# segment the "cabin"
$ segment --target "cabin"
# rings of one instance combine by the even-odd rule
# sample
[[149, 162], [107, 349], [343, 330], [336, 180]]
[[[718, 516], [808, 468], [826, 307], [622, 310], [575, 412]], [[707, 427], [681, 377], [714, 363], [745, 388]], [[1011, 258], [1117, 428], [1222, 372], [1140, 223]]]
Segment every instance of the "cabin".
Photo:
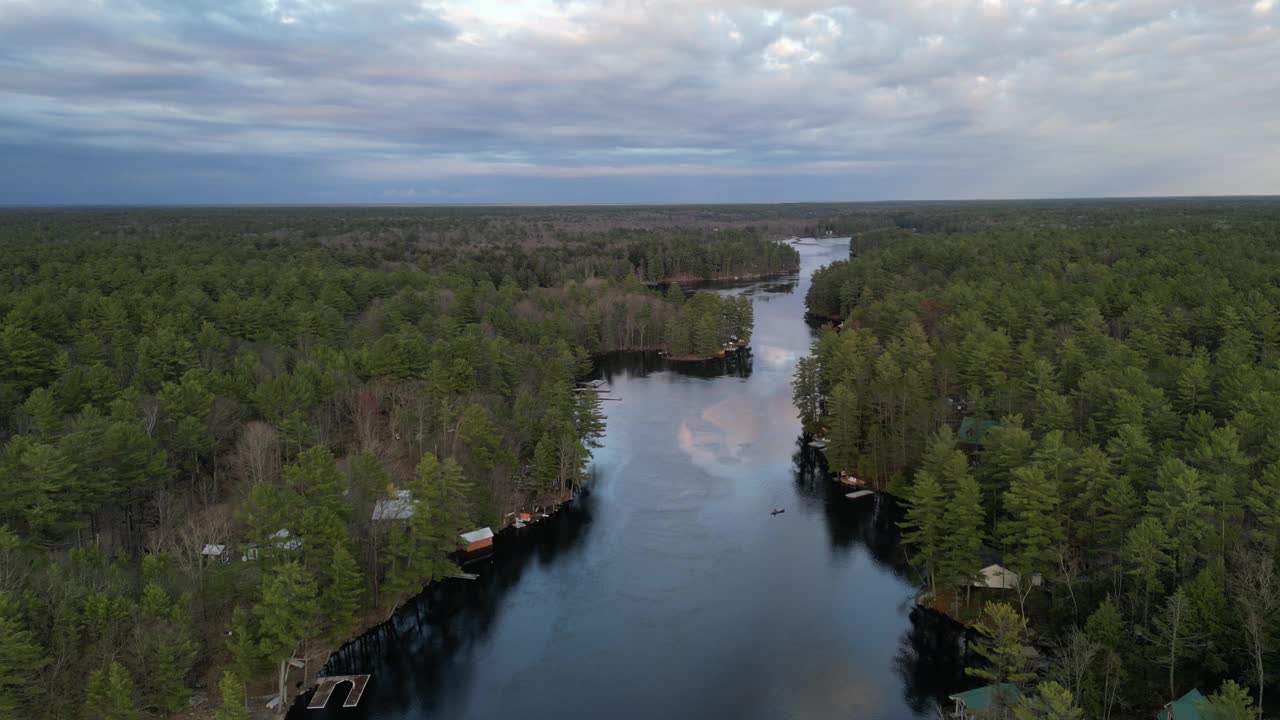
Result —
[[491, 528], [485, 527], [470, 532], [459, 535], [465, 544], [463, 550], [466, 552], [473, 552], [487, 548], [492, 547], [494, 539], [494, 534]]
[[[979, 556], [984, 565], [972, 582], [973, 587], [1007, 590], [1018, 588], [1021, 580], [1020, 575], [1004, 566], [1002, 556], [989, 548], [982, 548]], [[1034, 573], [1031, 578], [1032, 586], [1041, 586], [1043, 579], [1041, 573]]]
[[1156, 715], [1157, 720], [1203, 720], [1207, 717], [1200, 708], [1206, 699], [1198, 689], [1193, 689], [1174, 701], [1165, 705]]
[[[271, 535], [270, 547], [282, 552], [292, 552], [302, 549], [302, 541], [298, 538], [292, 538], [289, 529], [282, 528]], [[258, 560], [260, 548], [258, 544], [252, 543], [247, 545], [241, 559], [245, 562]]]
[[961, 444], [979, 446], [984, 446], [987, 442], [987, 437], [991, 429], [997, 425], [996, 421], [970, 416], [962, 419], [961, 423], [957, 432], [957, 441]]
[[212, 560], [226, 562], [229, 558], [226, 554], [226, 545], [222, 544], [205, 544], [201, 552], [202, 557]]
[[955, 703], [951, 716], [955, 720], [972, 720], [979, 717], [984, 717], [998, 704], [1003, 707], [1010, 707], [1018, 700], [1019, 693], [1016, 686], [1010, 683], [1002, 683], [997, 686], [989, 685], [950, 695], [948, 698]]
[[393, 496], [379, 500], [375, 503], [371, 517], [371, 521], [403, 521], [412, 517], [414, 510], [412, 492], [406, 488], [395, 492]]

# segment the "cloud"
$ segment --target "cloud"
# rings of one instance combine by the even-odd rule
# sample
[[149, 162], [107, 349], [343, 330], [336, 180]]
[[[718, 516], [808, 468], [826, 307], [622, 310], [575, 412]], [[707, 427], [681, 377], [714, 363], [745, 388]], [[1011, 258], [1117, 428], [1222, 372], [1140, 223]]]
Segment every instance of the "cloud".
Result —
[[[226, 0], [10, 0], [0, 5], [0, 142], [76, 175], [74, 183], [45, 172], [39, 185], [14, 176], [16, 163], [0, 164], [0, 202], [98, 202], [107, 194], [157, 202], [186, 202], [190, 187], [227, 201], [297, 201], [288, 172], [307, 167], [306, 196], [372, 202], [396, 194], [496, 202], [851, 199], [1189, 193], [1265, 193], [1280, 190], [1280, 169], [1271, 156], [1280, 134], [1280, 28], [1273, 24], [1273, 0], [869, 0], [840, 6], [814, 0], [762, 3], [725, 0], [366, 0]], [[126, 177], [103, 158], [141, 157]], [[254, 178], [237, 178], [237, 168], [253, 168]]]

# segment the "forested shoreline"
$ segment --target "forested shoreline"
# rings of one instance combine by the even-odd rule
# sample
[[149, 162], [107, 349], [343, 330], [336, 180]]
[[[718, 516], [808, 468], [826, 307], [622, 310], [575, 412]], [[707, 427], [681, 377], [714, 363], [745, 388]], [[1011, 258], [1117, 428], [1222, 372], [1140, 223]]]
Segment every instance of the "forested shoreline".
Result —
[[[905, 499], [904, 539], [926, 589], [920, 600], [971, 623], [979, 633], [971, 684], [1012, 688], [988, 712], [1020, 718], [1147, 717], [1195, 688], [1209, 698], [1198, 707], [1209, 718], [1245, 718], [1276, 707], [1280, 629], [1280, 302], [1280, 202], [1242, 199], [1025, 206], [902, 208], [889, 231], [852, 246], [851, 259], [816, 272], [806, 305], [813, 316], [844, 319], [826, 330], [797, 369], [794, 392], [806, 431], [826, 438], [828, 464]], [[1013, 574], [1008, 590], [972, 587], [993, 561]], [[868, 230], [885, 226], [859, 217]]]
[[0, 216], [0, 718], [128, 720], [184, 713], [195, 689], [213, 697], [198, 711], [230, 720], [246, 717], [246, 683], [258, 694], [293, 687], [287, 661], [349, 638], [375, 607], [384, 612], [452, 571], [460, 533], [484, 526], [501, 528], [516, 509], [562, 503], [581, 485], [604, 423], [594, 393], [576, 391], [596, 353], [635, 349], [707, 351], [750, 338], [750, 307], [715, 294], [652, 289], [653, 281], [794, 272], [799, 260], [795, 250], [752, 227], [615, 228], [612, 212], [400, 209], [229, 209], [11, 210]]

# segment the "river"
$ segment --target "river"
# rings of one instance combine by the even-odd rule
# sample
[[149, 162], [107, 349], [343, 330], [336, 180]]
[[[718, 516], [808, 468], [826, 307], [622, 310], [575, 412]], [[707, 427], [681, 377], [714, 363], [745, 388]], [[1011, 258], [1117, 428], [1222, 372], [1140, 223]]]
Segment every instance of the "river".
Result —
[[803, 321], [805, 289], [815, 268], [848, 255], [848, 239], [801, 243], [802, 269], [797, 277], [714, 291], [748, 294], [754, 302], [753, 356], [746, 362], [671, 366], [651, 353], [602, 358], [598, 371], [619, 402], [604, 402], [609, 427], [594, 460], [592, 485], [568, 509], [537, 525], [500, 536], [493, 558], [466, 567], [479, 581], [450, 580], [431, 589], [386, 625], [331, 658], [329, 674], [370, 673], [373, 679], [357, 710], [337, 710], [342, 692], [325, 712], [294, 709], [291, 719], [352, 718], [399, 720], [521, 718], [699, 718], [720, 719], [850, 718], [884, 720], [933, 717], [936, 700], [965, 685], [957, 637], [945, 620], [913, 609], [913, 585], [898, 544], [898, 508], [886, 497], [847, 501], [841, 488], [815, 471], [813, 453], [804, 449], [789, 386], [796, 361], [807, 352], [815, 331]]

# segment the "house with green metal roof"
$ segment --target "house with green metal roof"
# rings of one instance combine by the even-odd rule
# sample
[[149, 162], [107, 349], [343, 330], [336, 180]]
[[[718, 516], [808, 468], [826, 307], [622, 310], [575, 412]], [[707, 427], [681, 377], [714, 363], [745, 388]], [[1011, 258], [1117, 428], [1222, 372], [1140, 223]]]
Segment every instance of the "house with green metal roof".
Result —
[[954, 701], [955, 705], [951, 717], [957, 720], [970, 720], [979, 716], [996, 707], [997, 702], [1004, 707], [1011, 707], [1020, 695], [1016, 686], [1010, 683], [1002, 683], [998, 685], [989, 685], [950, 695], [948, 699]]
[[998, 423], [994, 420], [969, 416], [963, 418], [957, 432], [957, 441], [962, 444], [975, 445], [985, 445], [988, 432]]
[[1198, 689], [1193, 689], [1180, 698], [1166, 705], [1156, 714], [1157, 720], [1206, 720], [1201, 708], [1206, 699]]

